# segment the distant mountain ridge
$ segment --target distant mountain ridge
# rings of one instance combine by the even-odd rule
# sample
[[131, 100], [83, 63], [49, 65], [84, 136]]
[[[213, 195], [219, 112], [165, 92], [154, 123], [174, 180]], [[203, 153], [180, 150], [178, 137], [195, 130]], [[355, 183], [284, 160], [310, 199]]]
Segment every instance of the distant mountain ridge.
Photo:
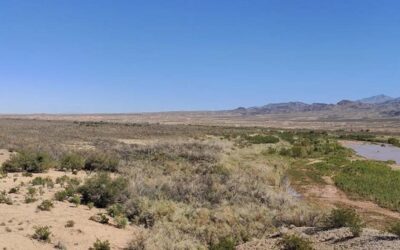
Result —
[[360, 102], [370, 104], [376, 104], [383, 103], [389, 101], [396, 99], [395, 98], [385, 95], [381, 94], [383, 95], [378, 95], [366, 98], [365, 98], [358, 100]]
[[378, 95], [354, 101], [350, 100], [342, 100], [335, 104], [317, 103], [308, 104], [303, 102], [296, 102], [274, 103], [256, 107], [251, 107], [247, 108], [241, 107], [233, 110], [233, 112], [245, 115], [279, 114], [289, 114], [294, 113], [298, 114], [314, 112], [315, 113], [322, 113], [326, 116], [343, 117], [351, 117], [355, 115], [362, 117], [372, 117], [376, 118], [389, 117], [400, 117], [400, 98], [395, 98], [385, 95]]

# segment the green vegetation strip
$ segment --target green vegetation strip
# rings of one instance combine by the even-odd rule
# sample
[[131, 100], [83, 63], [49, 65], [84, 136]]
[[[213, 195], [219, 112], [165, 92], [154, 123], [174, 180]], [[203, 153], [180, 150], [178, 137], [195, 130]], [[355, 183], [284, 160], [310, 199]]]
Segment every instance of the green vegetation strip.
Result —
[[373, 201], [383, 207], [386, 207], [395, 210], [400, 211], [400, 172], [393, 170], [385, 163], [373, 161], [355, 161], [347, 165], [340, 170], [334, 179], [337, 186], [346, 192], [359, 194], [359, 196]]

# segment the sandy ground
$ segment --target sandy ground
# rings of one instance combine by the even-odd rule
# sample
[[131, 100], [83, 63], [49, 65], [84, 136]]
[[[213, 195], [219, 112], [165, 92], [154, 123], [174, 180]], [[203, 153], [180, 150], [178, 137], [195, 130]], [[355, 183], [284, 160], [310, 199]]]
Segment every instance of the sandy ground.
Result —
[[[54, 249], [56, 244], [60, 243], [68, 249], [87, 249], [92, 246], [96, 239], [105, 240], [109, 240], [113, 249], [123, 249], [129, 241], [133, 239], [140, 229], [134, 226], [129, 226], [125, 229], [119, 229], [114, 226], [111, 218], [109, 224], [105, 225], [89, 220], [90, 217], [105, 210], [98, 209], [94, 208], [90, 210], [87, 206], [81, 205], [77, 207], [71, 203], [65, 202], [54, 201], [54, 207], [49, 211], [41, 211], [36, 208], [44, 199], [51, 199], [55, 193], [63, 188], [57, 183], [54, 188], [43, 187], [44, 194], [38, 196], [38, 201], [29, 204], [25, 203], [24, 198], [30, 181], [37, 176], [46, 177], [48, 176], [54, 180], [58, 177], [65, 175], [65, 172], [49, 171], [48, 173], [38, 174], [34, 174], [33, 177], [24, 177], [20, 174], [8, 174], [7, 177], [0, 179], [0, 190], [4, 190], [7, 192], [13, 187], [19, 186], [22, 181], [26, 184], [20, 188], [19, 194], [9, 194], [13, 202], [13, 205], [0, 204], [1, 217], [0, 218], [0, 247], [10, 250], [11, 249], [25, 250], [30, 249]], [[40, 242], [32, 238], [35, 226], [50, 226], [51, 236], [51, 243], [46, 243]], [[70, 174], [66, 175], [83, 179], [87, 177], [86, 173], [81, 172], [77, 176]], [[65, 223], [72, 219], [75, 223], [74, 227], [66, 228]], [[6, 159], [5, 154], [5, 150], [1, 150], [0, 157], [0, 164]]]

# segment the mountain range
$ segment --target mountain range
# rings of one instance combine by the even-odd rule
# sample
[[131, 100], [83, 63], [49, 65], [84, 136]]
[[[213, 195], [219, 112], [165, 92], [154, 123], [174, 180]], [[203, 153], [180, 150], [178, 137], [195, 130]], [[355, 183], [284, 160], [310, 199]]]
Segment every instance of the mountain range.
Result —
[[309, 104], [302, 102], [273, 103], [262, 106], [245, 108], [240, 107], [232, 111], [244, 115], [284, 114], [304, 114], [313, 113], [320, 114], [324, 117], [332, 117], [343, 118], [355, 116], [358, 118], [364, 117], [383, 118], [400, 118], [400, 98], [395, 98], [384, 95], [379, 95], [357, 100], [342, 100], [335, 104], [321, 103], [315, 103]]

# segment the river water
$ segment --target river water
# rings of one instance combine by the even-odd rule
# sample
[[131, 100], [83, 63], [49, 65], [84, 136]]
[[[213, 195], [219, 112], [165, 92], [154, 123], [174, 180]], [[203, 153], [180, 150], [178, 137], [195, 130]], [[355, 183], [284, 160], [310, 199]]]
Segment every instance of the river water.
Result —
[[343, 141], [344, 147], [345, 146], [352, 149], [359, 155], [364, 157], [368, 159], [384, 161], [392, 160], [394, 161], [398, 164], [400, 164], [400, 148], [398, 147], [393, 146], [389, 144], [375, 144], [363, 142], [359, 142], [348, 141], [344, 142]]

